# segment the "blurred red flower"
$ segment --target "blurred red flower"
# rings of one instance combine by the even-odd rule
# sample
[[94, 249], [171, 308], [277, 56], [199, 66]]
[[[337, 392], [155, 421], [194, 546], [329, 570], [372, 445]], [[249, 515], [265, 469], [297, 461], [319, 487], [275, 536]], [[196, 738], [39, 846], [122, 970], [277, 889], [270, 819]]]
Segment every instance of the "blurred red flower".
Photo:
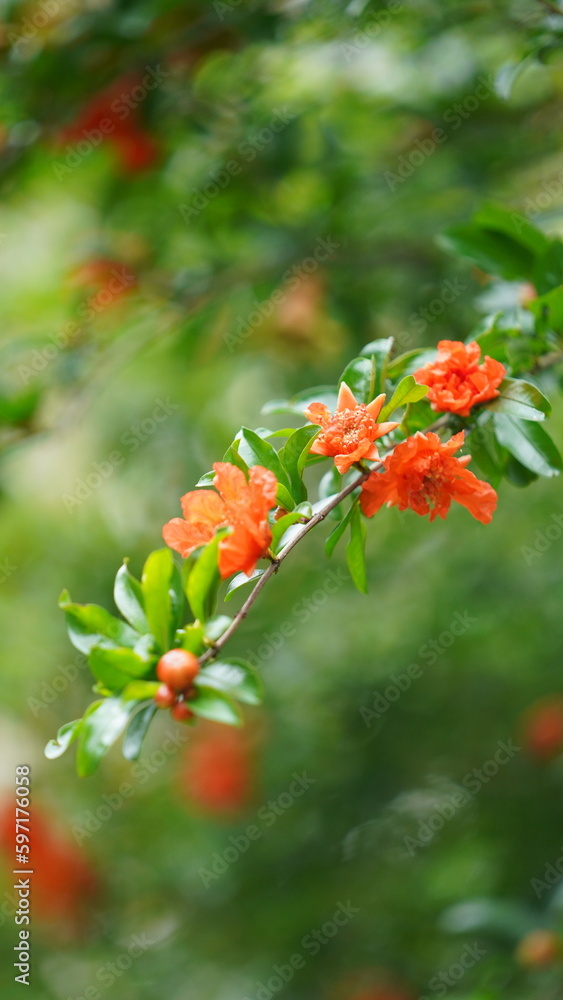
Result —
[[240, 469], [229, 463], [214, 463], [215, 478], [214, 484], [218, 492], [202, 489], [189, 492], [180, 499], [184, 518], [174, 518], [163, 527], [163, 535], [165, 542], [184, 557], [188, 556], [197, 548], [210, 542], [219, 527], [230, 527], [233, 531], [219, 542], [219, 570], [223, 579], [237, 572], [245, 572], [249, 577], [255, 568], [257, 561], [267, 554], [272, 535], [267, 519], [268, 512], [276, 505], [276, 494], [277, 482], [272, 472], [260, 466], [250, 468], [248, 481]]
[[229, 728], [213, 723], [201, 723], [190, 744], [181, 775], [181, 783], [189, 801], [208, 814], [227, 817], [241, 811], [247, 804], [252, 794], [253, 780], [252, 758], [246, 734], [242, 730]]
[[486, 355], [480, 365], [481, 351], [479, 344], [474, 341], [466, 345], [460, 341], [443, 340], [438, 343], [438, 352], [435, 360], [423, 366], [413, 374], [418, 383], [429, 386], [428, 399], [436, 412], [452, 412], [464, 417], [468, 416], [475, 405], [492, 399], [499, 395], [498, 387], [506, 374], [506, 368], [499, 362]]
[[342, 474], [346, 473], [353, 464], [364, 458], [373, 460], [378, 458], [378, 449], [374, 442], [398, 426], [396, 422], [377, 423], [377, 419], [385, 400], [385, 393], [380, 395], [367, 405], [359, 404], [347, 384], [343, 382], [340, 387], [335, 414], [331, 414], [327, 406], [319, 402], [314, 402], [304, 411], [305, 415], [313, 424], [318, 424], [322, 429], [311, 448], [311, 454], [334, 457], [336, 469]]
[[425, 434], [418, 432], [397, 446], [384, 461], [384, 473], [374, 471], [363, 485], [360, 502], [364, 515], [371, 517], [385, 504], [404, 510], [410, 508], [420, 515], [430, 514], [431, 521], [438, 516], [445, 518], [452, 500], [466, 507], [475, 518], [483, 523], [490, 523], [497, 503], [497, 494], [489, 484], [480, 480], [464, 466], [470, 461], [470, 455], [457, 459], [453, 454], [463, 445], [464, 433], [459, 433], [445, 443], [433, 432]]
[[[93, 866], [83, 851], [72, 842], [45, 810], [34, 804], [30, 824], [30, 866], [33, 870], [32, 881], [32, 904], [34, 917], [45, 923], [61, 925], [66, 932], [75, 932], [85, 921], [90, 906], [99, 893], [100, 883]], [[11, 804], [3, 807], [0, 813], [0, 847], [5, 855], [9, 871], [13, 869], [16, 846], [15, 807]]]
[[529, 709], [525, 716], [523, 742], [529, 752], [539, 760], [548, 760], [560, 753], [563, 749], [563, 697], [557, 696], [551, 696], [538, 702]]

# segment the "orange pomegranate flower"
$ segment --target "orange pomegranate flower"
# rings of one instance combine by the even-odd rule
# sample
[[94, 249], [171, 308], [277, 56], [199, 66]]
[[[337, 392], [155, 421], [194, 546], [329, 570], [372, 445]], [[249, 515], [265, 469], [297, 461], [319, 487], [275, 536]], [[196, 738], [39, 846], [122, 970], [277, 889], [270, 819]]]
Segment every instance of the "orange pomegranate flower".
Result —
[[364, 515], [371, 517], [385, 504], [404, 510], [410, 508], [420, 515], [430, 514], [431, 521], [438, 516], [445, 518], [452, 500], [466, 507], [475, 518], [483, 523], [490, 523], [497, 503], [497, 494], [489, 484], [480, 480], [465, 467], [472, 456], [454, 457], [454, 453], [463, 445], [464, 432], [460, 432], [443, 444], [437, 434], [418, 432], [397, 446], [384, 461], [384, 473], [374, 471], [363, 485], [360, 502]]
[[268, 512], [275, 506], [277, 482], [272, 472], [260, 466], [255, 466], [250, 469], [248, 481], [240, 469], [229, 463], [220, 462], [213, 465], [215, 473], [214, 485], [218, 492], [202, 489], [189, 492], [180, 499], [184, 518], [174, 518], [163, 527], [163, 538], [168, 545], [184, 557], [188, 556], [197, 548], [210, 542], [219, 527], [231, 527], [231, 533], [219, 542], [219, 570], [223, 579], [237, 572], [243, 571], [249, 577], [255, 568], [257, 561], [265, 555], [269, 547], [272, 536], [267, 519]]
[[378, 458], [378, 450], [374, 442], [398, 426], [396, 422], [377, 423], [377, 419], [385, 400], [385, 393], [380, 395], [367, 405], [359, 404], [347, 384], [343, 382], [339, 391], [336, 412], [332, 415], [326, 406], [319, 402], [311, 403], [304, 413], [311, 423], [317, 424], [322, 428], [311, 449], [312, 454], [334, 457], [336, 468], [342, 474], [346, 473], [354, 463], [363, 458], [372, 460]]
[[468, 344], [458, 341], [443, 340], [438, 343], [438, 352], [435, 360], [415, 371], [414, 376], [418, 383], [429, 386], [428, 399], [436, 412], [452, 412], [466, 418], [474, 406], [492, 399], [499, 395], [498, 387], [506, 374], [506, 369], [501, 363], [486, 355], [480, 364], [481, 351], [478, 343], [474, 341]]

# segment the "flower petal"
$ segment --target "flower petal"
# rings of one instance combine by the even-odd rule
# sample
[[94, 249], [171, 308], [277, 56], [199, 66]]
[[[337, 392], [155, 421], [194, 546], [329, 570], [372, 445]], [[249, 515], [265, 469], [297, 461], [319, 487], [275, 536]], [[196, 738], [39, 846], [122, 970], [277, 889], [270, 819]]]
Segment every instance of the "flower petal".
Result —
[[213, 529], [225, 521], [225, 506], [218, 494], [211, 490], [203, 489], [189, 492], [181, 498], [182, 511], [186, 520], [195, 524], [207, 525]]
[[209, 542], [213, 536], [214, 532], [212, 528], [196, 524], [191, 524], [181, 518], [175, 518], [164, 525], [162, 532], [164, 540], [168, 546], [176, 551], [184, 558], [190, 555], [196, 548]]
[[345, 409], [354, 410], [358, 405], [357, 401], [351, 390], [345, 382], [342, 382], [339, 390], [337, 404], [337, 412]]
[[386, 393], [382, 393], [373, 400], [367, 404], [367, 410], [371, 417], [376, 420], [385, 402], [386, 397]]

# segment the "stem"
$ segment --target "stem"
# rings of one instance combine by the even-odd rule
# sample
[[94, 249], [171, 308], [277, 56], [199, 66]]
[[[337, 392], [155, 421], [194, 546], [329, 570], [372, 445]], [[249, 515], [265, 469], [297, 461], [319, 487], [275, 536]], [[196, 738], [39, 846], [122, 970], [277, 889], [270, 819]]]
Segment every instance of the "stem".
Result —
[[324, 520], [330, 512], [338, 506], [343, 500], [357, 489], [374, 471], [382, 466], [382, 462], [378, 462], [370, 469], [364, 472], [356, 479], [335, 496], [316, 514], [304, 525], [302, 530], [293, 537], [284, 547], [259, 579], [239, 611], [227, 629], [208, 651], [199, 658], [202, 665], [215, 657], [238, 629], [248, 614], [259, 594], [271, 577], [277, 573], [280, 566], [294, 548], [310, 531]]

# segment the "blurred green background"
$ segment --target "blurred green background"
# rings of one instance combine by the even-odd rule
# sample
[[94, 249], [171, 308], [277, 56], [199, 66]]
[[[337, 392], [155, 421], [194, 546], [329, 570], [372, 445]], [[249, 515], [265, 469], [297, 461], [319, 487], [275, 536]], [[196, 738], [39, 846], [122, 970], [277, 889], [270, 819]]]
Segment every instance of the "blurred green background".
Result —
[[[443, 524], [383, 510], [369, 527], [369, 597], [354, 592], [339, 551], [327, 565], [320, 531], [292, 556], [233, 643], [233, 651], [257, 657], [268, 689], [264, 710], [250, 710], [242, 735], [211, 725], [188, 731], [167, 718], [155, 727], [138, 766], [112, 753], [94, 779], [77, 780], [71, 755], [49, 764], [41, 751], [62, 723], [83, 713], [92, 681], [68, 642], [56, 597], [67, 586], [75, 600], [110, 604], [114, 573], [127, 554], [136, 573], [184, 493], [222, 455], [239, 425], [259, 426], [264, 401], [334, 379], [366, 340], [394, 334], [402, 349], [465, 337], [482, 314], [517, 300], [521, 287], [496, 281], [445, 253], [437, 238], [446, 225], [466, 219], [487, 197], [520, 211], [549, 233], [563, 235], [563, 18], [554, 2], [484, 0], [200, 2], [91, 0], [44, 0], [1, 5], [0, 262], [3, 319], [0, 376], [0, 633], [2, 637], [0, 984], [7, 1000], [26, 988], [14, 983], [11, 831], [15, 765], [31, 764], [36, 822], [32, 985], [26, 991], [35, 1000], [118, 997], [122, 1000], [270, 1000], [403, 1000], [450, 995], [471, 1000], [555, 1000], [563, 995], [563, 966], [549, 954], [525, 960], [514, 951], [530, 930], [563, 931], [563, 892], [556, 863], [563, 854], [563, 757], [561, 567], [563, 502], [558, 481], [540, 480], [524, 492], [503, 484], [496, 519], [486, 529], [458, 507]], [[545, 380], [555, 399], [554, 437], [563, 443], [563, 412], [554, 371]], [[330, 921], [340, 905], [353, 908], [340, 927]], [[310, 267], [317, 246], [329, 246], [326, 262]], [[500, 741], [517, 748], [495, 766]]]

